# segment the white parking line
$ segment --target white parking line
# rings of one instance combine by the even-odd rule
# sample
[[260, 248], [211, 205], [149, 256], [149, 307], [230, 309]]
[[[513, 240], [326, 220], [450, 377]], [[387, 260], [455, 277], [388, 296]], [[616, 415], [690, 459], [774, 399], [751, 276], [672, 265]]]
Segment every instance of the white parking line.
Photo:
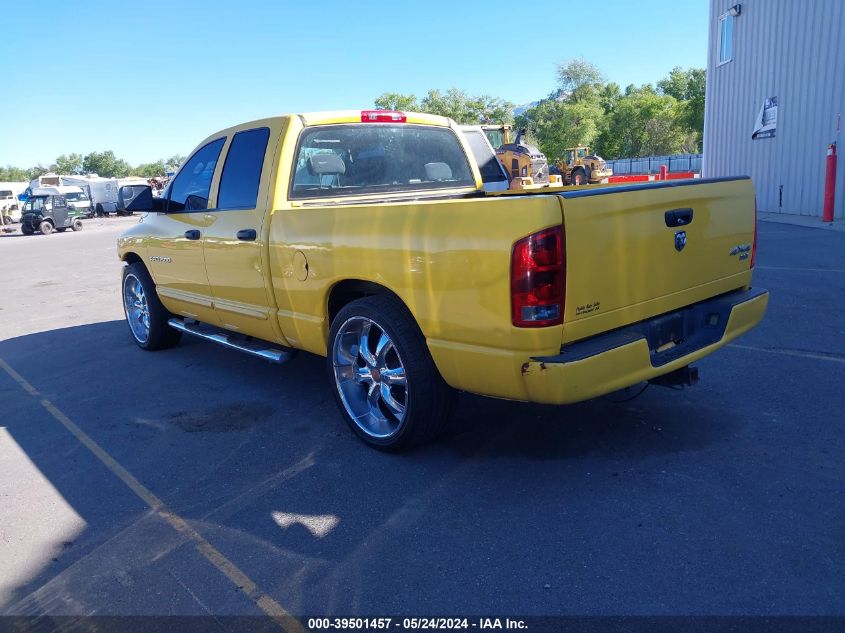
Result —
[[30, 395], [37, 399], [43, 408], [64, 427], [152, 510], [176, 531], [191, 541], [198, 552], [226, 577], [236, 588], [244, 594], [287, 633], [305, 633], [305, 629], [299, 621], [259, 588], [255, 582], [200, 534], [184, 519], [172, 511], [153, 493], [142, 484], [137, 479], [50, 401], [42, 397], [39, 391], [0, 357], [0, 367]]
[[770, 349], [752, 346], [736, 344], [729, 344], [728, 347], [753, 351], [812, 359], [845, 364], [845, 358], [834, 356], [802, 351]]
[[811, 272], [822, 272], [845, 273], [845, 269], [836, 269], [814, 268], [788, 267], [764, 266], [755, 266], [755, 269], [788, 271]]

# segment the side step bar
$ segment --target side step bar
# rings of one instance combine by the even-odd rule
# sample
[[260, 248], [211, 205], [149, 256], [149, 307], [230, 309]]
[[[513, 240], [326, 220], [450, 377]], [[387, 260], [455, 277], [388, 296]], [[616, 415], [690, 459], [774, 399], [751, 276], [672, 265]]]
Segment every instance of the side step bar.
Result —
[[274, 363], [281, 364], [290, 360], [295, 354], [297, 350], [281, 347], [275, 347], [272, 343], [220, 329], [195, 321], [191, 321], [175, 318], [170, 318], [167, 323], [173, 328], [180, 331], [221, 345], [225, 347], [252, 355]]

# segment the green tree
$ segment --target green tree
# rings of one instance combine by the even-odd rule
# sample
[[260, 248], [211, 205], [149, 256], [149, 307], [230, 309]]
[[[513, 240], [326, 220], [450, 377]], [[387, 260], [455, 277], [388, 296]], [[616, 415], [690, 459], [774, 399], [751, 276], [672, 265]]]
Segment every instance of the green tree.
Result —
[[466, 92], [455, 88], [451, 88], [444, 93], [435, 89], [429, 90], [425, 97], [420, 101], [421, 111], [448, 117], [460, 124], [501, 123], [510, 123], [513, 119], [512, 113], [513, 105], [509, 102], [488, 95], [468, 96]]
[[605, 125], [597, 139], [597, 149], [604, 158], [633, 157], [677, 153], [685, 150], [689, 139], [679, 119], [678, 101], [670, 95], [660, 94], [650, 85], [645, 85], [639, 88], [629, 86], [605, 121]]
[[614, 110], [618, 102], [622, 97], [622, 93], [619, 85], [613, 82], [603, 85], [598, 91], [598, 96], [599, 102], [604, 114], [608, 114]]
[[703, 135], [706, 82], [706, 70], [701, 68], [691, 68], [687, 70], [675, 66], [666, 78], [659, 81], [657, 86], [660, 93], [674, 97], [680, 102], [679, 118], [681, 125], [685, 127], [687, 133], [695, 135], [699, 149]]
[[123, 177], [128, 175], [130, 171], [130, 166], [125, 160], [116, 158], [111, 149], [103, 152], [91, 152], [84, 157], [82, 163], [84, 173], [95, 173], [103, 177]]
[[0, 181], [22, 182], [31, 180], [27, 170], [9, 165], [5, 167], [0, 167]]
[[164, 160], [158, 160], [160, 161], [149, 163], [142, 163], [132, 168], [131, 175], [140, 176], [146, 178], [162, 177], [166, 175], [166, 168]]
[[50, 169], [58, 174], [69, 175], [78, 174], [82, 173], [82, 155], [75, 153], [67, 154], [63, 154], [56, 158], [56, 162], [52, 165]]
[[178, 169], [184, 162], [187, 156], [176, 154], [164, 160], [163, 163], [174, 170]]
[[381, 95], [375, 99], [375, 108], [381, 110], [415, 111], [419, 111], [419, 106], [415, 95], [405, 95], [398, 93], [388, 92]]
[[551, 99], [545, 99], [516, 118], [516, 127], [527, 129], [531, 137], [535, 139], [539, 147], [549, 160], [553, 161], [562, 157], [566, 148], [584, 144], [591, 145], [599, 132], [603, 116], [600, 104], [588, 101], [573, 103]]
[[50, 171], [48, 168], [40, 164], [29, 168], [26, 172], [26, 176], [25, 180], [32, 180]]
[[565, 64], [558, 64], [557, 71], [559, 88], [557, 92], [553, 93], [553, 98], [562, 98], [571, 103], [575, 103], [596, 98], [597, 93], [604, 83], [604, 78], [598, 67], [582, 58], [570, 59]]
[[472, 96], [456, 88], [451, 88], [444, 93], [436, 89], [429, 90], [422, 99], [418, 100], [416, 96], [390, 92], [381, 94], [374, 102], [377, 109], [424, 112], [449, 117], [461, 124], [502, 123], [511, 123], [513, 119], [513, 104], [502, 99], [485, 94]]

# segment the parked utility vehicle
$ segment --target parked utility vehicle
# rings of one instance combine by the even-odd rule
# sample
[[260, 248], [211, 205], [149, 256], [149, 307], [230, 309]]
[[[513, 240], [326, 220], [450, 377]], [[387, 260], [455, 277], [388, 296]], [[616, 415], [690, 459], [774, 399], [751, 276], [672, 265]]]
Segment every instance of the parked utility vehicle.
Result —
[[753, 185], [747, 177], [623, 186], [486, 193], [470, 149], [453, 121], [438, 116], [386, 111], [357, 111], [282, 116], [255, 121], [213, 133], [190, 155], [161, 198], [152, 197], [149, 187], [122, 187], [125, 208], [148, 213], [118, 239], [118, 253], [124, 264], [122, 298], [130, 332], [139, 347], [152, 351], [175, 345], [183, 332], [280, 363], [299, 349], [325, 356], [328, 379], [345, 421], [363, 441], [381, 449], [399, 449], [436, 436], [446, 425], [455, 389], [514, 400], [559, 404], [589, 399], [650, 379], [668, 385], [693, 383], [697, 373], [689, 366], [755, 326], [764, 316], [769, 293], [751, 285], [756, 233]]
[[[69, 203], [65, 192], [60, 192], [58, 187], [35, 188], [23, 207], [21, 222], [21, 230], [23, 234], [30, 235], [36, 232], [48, 235], [54, 231], [63, 232], [68, 228], [78, 231], [83, 229], [82, 218], [86, 214], [78, 210]], [[61, 187], [61, 189], [79, 189], [74, 187]]]

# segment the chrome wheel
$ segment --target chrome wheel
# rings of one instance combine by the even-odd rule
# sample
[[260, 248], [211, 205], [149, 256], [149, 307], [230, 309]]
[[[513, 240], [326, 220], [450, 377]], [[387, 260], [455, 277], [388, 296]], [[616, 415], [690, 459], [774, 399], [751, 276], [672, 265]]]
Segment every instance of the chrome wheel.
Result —
[[405, 419], [408, 405], [408, 387], [405, 367], [391, 338], [374, 320], [356, 315], [343, 323], [334, 339], [332, 353], [332, 363], [337, 390], [346, 411], [364, 433], [374, 438], [384, 439], [395, 435], [400, 429]]
[[150, 316], [147, 298], [140, 280], [133, 274], [127, 274], [124, 279], [123, 292], [123, 299], [127, 319], [131, 332], [138, 342], [146, 344], [150, 335]]

